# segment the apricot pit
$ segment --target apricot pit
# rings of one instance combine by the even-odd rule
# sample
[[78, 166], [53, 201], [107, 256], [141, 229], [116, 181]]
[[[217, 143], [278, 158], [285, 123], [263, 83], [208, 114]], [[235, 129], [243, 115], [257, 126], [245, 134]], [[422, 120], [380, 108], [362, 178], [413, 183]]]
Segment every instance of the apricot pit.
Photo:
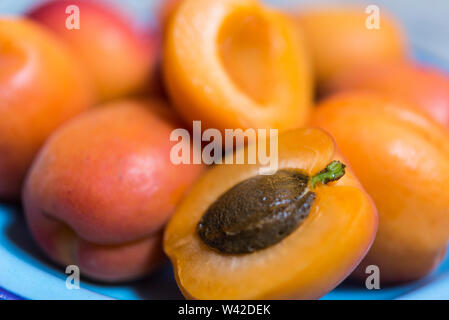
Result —
[[308, 215], [316, 195], [311, 189], [319, 182], [324, 184], [338, 179], [344, 175], [344, 165], [338, 161], [334, 161], [318, 174], [311, 178], [297, 170], [289, 169], [277, 171], [274, 175], [259, 175], [248, 179], [236, 185], [217, 199], [208, 209], [198, 224], [198, 234], [207, 245], [223, 253], [234, 254], [244, 254], [267, 248], [281, 241], [297, 229]]

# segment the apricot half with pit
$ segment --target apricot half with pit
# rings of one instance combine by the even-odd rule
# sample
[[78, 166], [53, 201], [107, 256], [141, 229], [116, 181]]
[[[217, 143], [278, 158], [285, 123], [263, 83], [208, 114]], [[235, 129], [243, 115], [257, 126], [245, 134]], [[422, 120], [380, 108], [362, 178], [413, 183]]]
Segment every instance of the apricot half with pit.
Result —
[[[349, 168], [345, 169], [332, 138], [321, 129], [298, 129], [283, 133], [278, 138], [278, 169], [273, 175], [260, 175], [261, 163], [219, 165], [210, 170], [197, 183], [181, 204], [167, 226], [164, 238], [164, 248], [173, 263], [178, 284], [186, 297], [198, 299], [312, 299], [321, 297], [341, 282], [357, 265], [370, 247], [377, 229], [377, 214], [374, 205]], [[236, 152], [248, 153], [258, 147], [251, 143], [247, 148]]]

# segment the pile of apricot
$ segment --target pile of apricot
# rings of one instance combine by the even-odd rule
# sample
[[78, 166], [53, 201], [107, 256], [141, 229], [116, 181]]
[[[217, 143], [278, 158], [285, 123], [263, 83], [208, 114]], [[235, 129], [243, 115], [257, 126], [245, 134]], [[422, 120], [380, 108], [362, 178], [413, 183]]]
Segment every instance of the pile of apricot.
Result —
[[[43, 252], [60, 266], [77, 265], [85, 277], [106, 283], [135, 280], [151, 273], [169, 256], [177, 283], [187, 299], [315, 299], [323, 296], [348, 277], [364, 281], [371, 266], [378, 266], [381, 286], [417, 280], [430, 274], [444, 257], [449, 236], [449, 194], [444, 193], [449, 182], [449, 75], [433, 67], [419, 65], [410, 57], [406, 37], [397, 21], [382, 9], [370, 11], [363, 8], [325, 8], [282, 11], [257, 0], [165, 0], [157, 10], [158, 24], [137, 24], [112, 6], [89, 0], [64, 0], [45, 2], [21, 17], [0, 17], [0, 200], [22, 202], [30, 233]], [[207, 150], [200, 143], [183, 138], [177, 133], [197, 134], [194, 124], [199, 122], [214, 145], [214, 165], [198, 163]], [[251, 158], [273, 144], [277, 147], [268, 152], [276, 157], [276, 170], [268, 172], [261, 158]], [[238, 131], [231, 139], [245, 142], [239, 148], [212, 137]], [[173, 161], [173, 155], [179, 151], [188, 152], [183, 161]], [[277, 132], [266, 139], [259, 139], [262, 132]], [[254, 129], [258, 134], [251, 139], [248, 132]]]

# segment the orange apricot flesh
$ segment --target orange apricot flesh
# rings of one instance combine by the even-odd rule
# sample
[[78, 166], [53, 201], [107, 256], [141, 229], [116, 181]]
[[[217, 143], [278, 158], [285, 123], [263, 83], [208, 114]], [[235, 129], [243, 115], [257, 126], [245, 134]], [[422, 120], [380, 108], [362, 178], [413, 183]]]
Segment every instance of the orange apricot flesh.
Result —
[[298, 127], [307, 121], [312, 97], [312, 81], [309, 65], [304, 48], [292, 23], [284, 15], [262, 6], [258, 1], [252, 0], [187, 0], [179, 3], [169, 22], [165, 34], [163, 64], [164, 77], [169, 95], [179, 113], [190, 123], [194, 120], [202, 120], [204, 127], [217, 129], [252, 128], [275, 128], [282, 130]]
[[[376, 233], [377, 223], [377, 216], [375, 207], [349, 168], [341, 179], [326, 186], [318, 186], [315, 190], [317, 196], [309, 215], [295, 231], [278, 243], [265, 249], [248, 254], [239, 255], [222, 253], [211, 248], [204, 243], [196, 232], [197, 225], [207, 208], [222, 194], [238, 183], [258, 174], [261, 164], [234, 164], [232, 165], [219, 165], [210, 170], [196, 183], [191, 191], [178, 208], [166, 228], [164, 238], [164, 249], [174, 265], [175, 275], [179, 286], [186, 297], [194, 299], [313, 299], [321, 297], [340, 283], [356, 266], [368, 250]], [[318, 129], [298, 129], [279, 135], [279, 168], [294, 168], [308, 175], [316, 174], [333, 160], [341, 160], [331, 136]], [[237, 152], [246, 152], [255, 145], [249, 145], [245, 150]]]
[[446, 129], [425, 114], [406, 104], [378, 94], [348, 92], [330, 98], [319, 105], [312, 118], [312, 124], [328, 131], [336, 140], [343, 154], [367, 191], [373, 199], [379, 212], [379, 230], [375, 241], [370, 251], [353, 276], [360, 279], [366, 277], [365, 267], [372, 264], [380, 267], [381, 283], [386, 284], [416, 280], [430, 273], [439, 263], [444, 255], [449, 237], [449, 217], [446, 212], [449, 205], [449, 196], [443, 192], [449, 184], [449, 134]]

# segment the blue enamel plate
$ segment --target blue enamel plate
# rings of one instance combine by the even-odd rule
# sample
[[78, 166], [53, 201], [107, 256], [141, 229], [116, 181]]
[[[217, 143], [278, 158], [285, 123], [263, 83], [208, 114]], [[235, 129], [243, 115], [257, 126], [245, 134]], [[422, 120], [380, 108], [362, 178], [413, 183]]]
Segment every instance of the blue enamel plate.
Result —
[[[107, 285], [81, 280], [80, 289], [67, 290], [65, 270], [48, 261], [36, 246], [30, 236], [21, 211], [11, 206], [0, 206], [0, 299], [94, 299], [98, 300], [109, 299], [181, 299], [182, 296], [178, 289], [169, 265], [164, 266], [155, 274], [145, 279], [136, 282], [118, 285]], [[351, 299], [449, 299], [449, 257], [433, 274], [422, 280], [405, 286], [383, 288], [376, 290], [368, 290], [364, 287], [344, 283], [323, 298], [332, 300]]]

